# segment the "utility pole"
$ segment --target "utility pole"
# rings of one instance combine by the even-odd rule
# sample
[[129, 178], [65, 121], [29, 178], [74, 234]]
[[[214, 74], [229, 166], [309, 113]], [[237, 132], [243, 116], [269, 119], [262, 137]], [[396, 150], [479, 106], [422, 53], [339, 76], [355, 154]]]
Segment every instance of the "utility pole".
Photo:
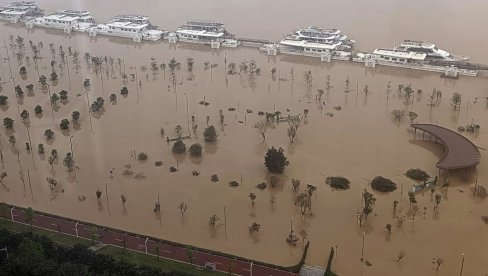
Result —
[[460, 254], [462, 255], [461, 268], [460, 272], [460, 276], [462, 276], [463, 272], [464, 262], [464, 258], [465, 254], [464, 253]]
[[92, 121], [91, 117], [90, 104], [89, 100], [88, 93], [86, 90], [85, 92], [87, 100], [88, 113], [89, 117], [88, 115], [90, 122], [90, 131], [92, 134]]
[[30, 126], [26, 125], [27, 132], [29, 141], [29, 143], [31, 150], [31, 154], [33, 165], [34, 170], [35, 168], [35, 164], [33, 154], [33, 148], [32, 146], [30, 134], [29, 127]]
[[362, 241], [362, 246], [361, 257], [361, 261], [365, 260], [364, 259], [364, 255], [365, 239], [365, 234], [366, 234], [363, 230]]
[[109, 201], [108, 192], [108, 188], [107, 183], [105, 183], [106, 195], [107, 207], [108, 215], [110, 215]]
[[74, 167], [74, 175], [76, 179], [76, 166], [75, 161], [73, 148], [72, 139], [75, 136], [71, 135], [70, 138], [70, 144], [71, 154], [74, 166], [73, 169]]
[[190, 128], [189, 124], [190, 126], [189, 113], [189, 108], [188, 97], [187, 93], [184, 93], [184, 94], [186, 98], [186, 107], [187, 123], [188, 133], [190, 133]]
[[226, 212], [226, 205], [224, 205], [224, 228], [225, 236], [225, 240], [227, 240], [227, 227]]
[[69, 87], [70, 91], [72, 89], [70, 75], [69, 64], [68, 59], [69, 61], [68, 57], [65, 57], [66, 61], [66, 65], [68, 74], [69, 83]]
[[30, 188], [31, 196], [33, 204], [34, 204], [34, 197], [32, 187], [30, 175], [30, 173], [29, 169], [27, 169], [28, 179]]
[[52, 120], [54, 124], [54, 115], [53, 106], [53, 102], [51, 100], [51, 96], [50, 85], [48, 84], [46, 84], [48, 88], [49, 101], [50, 103], [52, 114]]

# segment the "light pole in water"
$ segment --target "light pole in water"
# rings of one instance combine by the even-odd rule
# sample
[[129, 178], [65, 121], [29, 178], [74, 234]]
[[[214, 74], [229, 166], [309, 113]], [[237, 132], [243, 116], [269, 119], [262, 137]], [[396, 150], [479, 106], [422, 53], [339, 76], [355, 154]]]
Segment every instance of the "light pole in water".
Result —
[[139, 85], [138, 80], [137, 67], [133, 66], [135, 67], [130, 67], [130, 69], [133, 69], [135, 73], [136, 88], [137, 94], [137, 103], [139, 103], [139, 97], [140, 99], [139, 92]]
[[224, 226], [225, 236], [225, 240], [227, 240], [227, 230], [226, 215], [226, 205], [224, 205]]
[[462, 260], [461, 265], [460, 276], [462, 276], [463, 272], [464, 262], [464, 255], [466, 254], [462, 253], [461, 256], [462, 254]]
[[90, 104], [88, 94], [90, 92], [86, 91], [85, 92], [87, 100], [88, 115], [90, 122], [90, 131], [92, 134], [92, 121], [91, 117]]
[[290, 236], [293, 235], [293, 222], [294, 218], [292, 217], [290, 221]]
[[365, 239], [365, 234], [366, 234], [363, 230], [362, 241], [362, 246], [361, 257], [361, 261], [365, 260], [364, 259], [364, 255]]
[[190, 133], [190, 128], [189, 124], [190, 124], [189, 116], [189, 112], [188, 97], [187, 93], [184, 93], [184, 94], [186, 98], [186, 107], [187, 123], [188, 133]]
[[71, 154], [73, 162], [73, 165], [75, 166], [73, 166], [75, 178], [76, 178], [76, 168], [74, 154], [72, 140], [72, 138], [75, 136], [71, 135], [70, 138], [70, 144]]

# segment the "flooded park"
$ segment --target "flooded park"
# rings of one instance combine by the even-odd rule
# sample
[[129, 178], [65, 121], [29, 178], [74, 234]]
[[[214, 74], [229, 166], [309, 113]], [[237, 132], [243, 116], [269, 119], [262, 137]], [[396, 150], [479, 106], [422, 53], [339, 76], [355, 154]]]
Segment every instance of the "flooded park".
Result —
[[[305, 264], [325, 267], [332, 246], [336, 254], [331, 268], [339, 275], [458, 275], [463, 261], [464, 275], [483, 275], [487, 273], [488, 225], [481, 218], [488, 215], [486, 194], [476, 192], [488, 187], [488, 164], [485, 159], [488, 142], [488, 74], [482, 71], [477, 77], [442, 78], [436, 73], [386, 67], [366, 68], [360, 64], [341, 62], [326, 63], [314, 58], [282, 55], [268, 56], [251, 47], [212, 49], [208, 46], [184, 43], [170, 44], [166, 41], [136, 43], [127, 39], [62, 32], [1, 22], [0, 95], [8, 97], [0, 106], [2, 167], [0, 201], [48, 213], [283, 266], [294, 266], [300, 259], [306, 242], [311, 241]], [[476, 62], [488, 64], [488, 57], [482, 48], [488, 36], [479, 22], [485, 20], [480, 7], [487, 3], [472, 0], [473, 6], [457, 1], [444, 1], [433, 18], [430, 2], [396, 3], [376, 0], [368, 4], [372, 14], [360, 12], [367, 3], [356, 4], [352, 1], [333, 1], [329, 4], [289, 2], [276, 7], [274, 15], [265, 15], [270, 9], [256, 7], [265, 4], [258, 1], [208, 2], [208, 7], [196, 1], [184, 1], [170, 5], [173, 9], [162, 16], [159, 11], [169, 8], [155, 1], [117, 5], [117, 13], [140, 13], [150, 16], [153, 23], [163, 28], [174, 29], [187, 19], [205, 17], [225, 22], [227, 28], [243, 37], [278, 40], [292, 28], [314, 24], [338, 26], [356, 39], [358, 48], [368, 50], [411, 37], [431, 40], [455, 52], [468, 55]], [[481, 161], [477, 167], [464, 170], [440, 171], [435, 165], [444, 155], [444, 147], [429, 136], [410, 128], [411, 123], [438, 125], [460, 133], [480, 149]], [[86, 9], [106, 21], [115, 11], [106, 9], [107, 2], [82, 2], [77, 4], [43, 0], [37, 2], [47, 10], [66, 8]], [[270, 147], [282, 148], [289, 162], [283, 173], [270, 173], [264, 164], [267, 151]], [[411, 168], [422, 169], [438, 181], [437, 185], [412, 194], [412, 188], [420, 183], [404, 175]], [[372, 188], [371, 181], [379, 175], [396, 182], [396, 190], [382, 193]], [[326, 180], [330, 177], [343, 177], [350, 181], [348, 189], [335, 189]], [[364, 217], [365, 191], [376, 199], [371, 210]], [[457, 35], [466, 29], [478, 34], [469, 43]], [[216, 140], [208, 142], [203, 132], [212, 125], [216, 131]], [[201, 144], [201, 156], [190, 154], [190, 145]], [[337, 9], [325, 22], [320, 9]], [[286, 243], [291, 228], [299, 240], [294, 244]], [[453, 25], [448, 18], [462, 13], [464, 20]], [[185, 143], [185, 153], [176, 153], [174, 143]], [[297, 198], [308, 193], [309, 205], [303, 206]], [[12, 128], [5, 127], [5, 118], [14, 119]], [[249, 231], [254, 222], [260, 225], [257, 231]], [[298, 9], [305, 11], [296, 17], [290, 13]], [[68, 152], [72, 155], [69, 163], [64, 162]]]

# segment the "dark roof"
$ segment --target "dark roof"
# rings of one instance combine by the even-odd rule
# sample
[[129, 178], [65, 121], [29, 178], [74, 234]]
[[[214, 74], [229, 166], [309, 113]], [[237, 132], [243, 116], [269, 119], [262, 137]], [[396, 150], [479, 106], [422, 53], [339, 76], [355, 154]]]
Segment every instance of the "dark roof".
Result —
[[469, 139], [458, 133], [449, 129], [440, 126], [429, 124], [411, 124], [411, 127], [422, 130], [430, 134], [438, 139], [444, 147], [444, 156], [436, 163], [436, 167], [443, 169], [457, 169], [474, 167], [480, 163], [481, 156], [477, 146], [472, 143]]

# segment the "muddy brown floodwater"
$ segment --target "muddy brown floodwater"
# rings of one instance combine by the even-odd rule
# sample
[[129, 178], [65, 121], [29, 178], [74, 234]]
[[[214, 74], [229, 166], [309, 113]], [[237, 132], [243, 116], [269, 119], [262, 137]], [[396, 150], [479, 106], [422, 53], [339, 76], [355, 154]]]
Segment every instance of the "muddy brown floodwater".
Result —
[[[337, 245], [338, 254], [332, 266], [339, 275], [435, 275], [431, 258], [438, 256], [446, 260], [440, 270], [442, 275], [459, 275], [461, 254], [465, 254], [464, 276], [488, 273], [487, 260], [488, 228], [480, 219], [487, 214], [487, 202], [472, 196], [475, 180], [487, 187], [488, 169], [485, 150], [481, 150], [481, 165], [467, 172], [454, 172], [449, 178], [450, 188], [435, 191], [443, 196], [438, 212], [433, 211], [434, 204], [429, 191], [417, 195], [419, 213], [414, 220], [407, 219], [401, 228], [396, 228], [392, 205], [394, 200], [400, 201], [397, 216], [406, 216], [409, 206], [407, 192], [414, 183], [403, 175], [408, 168], [422, 168], [432, 175], [438, 174], [435, 164], [443, 153], [442, 147], [429, 141], [415, 140], [406, 117], [399, 123], [392, 119], [391, 110], [402, 109], [418, 113], [417, 123], [434, 123], [454, 129], [473, 122], [482, 126], [478, 133], [465, 135], [481, 148], [488, 148], [488, 105], [483, 98], [475, 102], [475, 97], [488, 97], [486, 74], [476, 78], [462, 77], [458, 80], [440, 79], [439, 74], [387, 68], [366, 69], [361, 65], [335, 62], [328, 64], [309, 58], [280, 56], [268, 57], [251, 48], [211, 50], [205, 46], [178, 44], [174, 47], [165, 42], [134, 44], [125, 40], [99, 37], [94, 40], [83, 34], [64, 35], [58, 32], [35, 29], [31, 34], [23, 27], [0, 24], [1, 39], [8, 41], [10, 33], [25, 37], [27, 56], [32, 56], [28, 41], [43, 42], [38, 73], [49, 76], [52, 70], [49, 44], [80, 51], [79, 73], [69, 56], [71, 89], [66, 66], [59, 67], [60, 59], [57, 52], [55, 69], [61, 80], [50, 85], [51, 94], [68, 89], [69, 101], [58, 103], [52, 116], [47, 89], [41, 89], [33, 61], [27, 65], [28, 77], [23, 80], [18, 73], [20, 65], [9, 49], [13, 75], [26, 94], [21, 101], [16, 101], [12, 82], [2, 84], [1, 94], [9, 96], [9, 105], [1, 108], [1, 118], [10, 117], [15, 120], [14, 131], [1, 130], [4, 161], [3, 169], [8, 175], [0, 189], [0, 201], [73, 218], [282, 265], [293, 265], [299, 260], [303, 247], [290, 248], [285, 241], [293, 217], [295, 232], [305, 228], [311, 242], [307, 264], [325, 266], [330, 248]], [[432, 40], [457, 53], [472, 56], [476, 61], [488, 62], [481, 48], [484, 29], [477, 24], [484, 2], [474, 1], [469, 5], [454, 1], [444, 1], [433, 14], [425, 15], [433, 3], [416, 1], [400, 4], [389, 1], [372, 1], [370, 14], [361, 11], [366, 3], [352, 7], [352, 1], [313, 2], [277, 6], [270, 21], [256, 7], [263, 4], [235, 1], [220, 5], [218, 1], [200, 2], [186, 1], [160, 6], [162, 13], [150, 8], [156, 1], [144, 1], [136, 11], [148, 14], [156, 25], [174, 27], [188, 18], [210, 18], [224, 21], [231, 31], [242, 35], [276, 39], [295, 26], [312, 24], [339, 27], [359, 41], [358, 46], [369, 49], [389, 45], [407, 35]], [[284, 115], [304, 114], [304, 108], [309, 110], [305, 124], [300, 127], [296, 144], [289, 143], [286, 122], [269, 129], [264, 144], [253, 124], [264, 119], [256, 113], [279, 111]], [[172, 155], [171, 146], [159, 133], [164, 127], [166, 136], [175, 137], [175, 125], [181, 124], [185, 136], [188, 132], [187, 103], [189, 115], [193, 115], [198, 126], [197, 136], [185, 141], [188, 148], [194, 141], [204, 144], [202, 159]], [[368, 180], [378, 175], [388, 177], [398, 183], [399, 189], [389, 194], [372, 192], [377, 199], [376, 206], [363, 228], [358, 227], [356, 218], [363, 189], [371, 190]], [[290, 162], [276, 187], [260, 191], [254, 186], [271, 178], [263, 166], [265, 150], [272, 146], [284, 148]], [[127, 98], [118, 92], [124, 84], [116, 63], [112, 74], [110, 64], [102, 66], [103, 81], [83, 59], [85, 51], [94, 56], [109, 56], [124, 59], [126, 74], [135, 74], [134, 66], [142, 85], [137, 96], [136, 82], [129, 77]], [[313, 198], [312, 216], [303, 218], [295, 206], [290, 178], [319, 187]], [[116, 12], [133, 11], [131, 6], [117, 5], [118, 10], [101, 9], [100, 2], [85, 2], [70, 6], [61, 1], [39, 1], [48, 10], [67, 8], [91, 9], [96, 18], [107, 19]], [[228, 63], [255, 60], [262, 73], [253, 77], [245, 73], [225, 77], [225, 56]], [[177, 90], [170, 89], [169, 71], [159, 70], [154, 77], [149, 69], [151, 56], [160, 64], [175, 57], [182, 69], [176, 71]], [[92, 132], [82, 81], [87, 78], [91, 79], [90, 103], [100, 96], [105, 99], [103, 115], [92, 114]], [[52, 149], [58, 149], [60, 160], [52, 167], [60, 188], [57, 194], [52, 193], [45, 179], [53, 173], [47, 159]], [[325, 175], [343, 175], [353, 183], [348, 191], [332, 190], [325, 182]], [[201, 136], [209, 115], [209, 123], [218, 127], [218, 142], [214, 145], [205, 144]], [[225, 205], [227, 214], [227, 241], [222, 226], [212, 233], [208, 225], [209, 216], [215, 214], [222, 218]], [[35, 152], [32, 157], [24, 149], [29, 137], [17, 111], [30, 111], [30, 135]], [[399, 84], [411, 84], [414, 90], [423, 89], [423, 94], [407, 104], [397, 88]], [[75, 109], [81, 113], [79, 126], [62, 133], [59, 121], [70, 116]], [[68, 173], [61, 160], [70, 150], [71, 134], [77, 176]], [[325, 88], [328, 74], [333, 85], [323, 109], [316, 100], [317, 90]], [[10, 79], [8, 60], [2, 47], [0, 76], [3, 82]], [[428, 95], [435, 87], [443, 92], [438, 104], [431, 109], [427, 104]], [[449, 100], [455, 91], [463, 95], [460, 111], [454, 111]], [[254, 220], [262, 225], [259, 234], [251, 236], [247, 228]], [[368, 267], [360, 262], [363, 230], [365, 234], [364, 256], [373, 264]], [[148, 153], [147, 162], [136, 161], [131, 154], [132, 150]], [[159, 193], [162, 207], [160, 221], [152, 212]], [[8, 141], [10, 134], [16, 137], [20, 163]], [[55, 141], [46, 142], [43, 133], [48, 127], [55, 131]], [[459, 37], [467, 27], [474, 35], [469, 43]], [[177, 206], [184, 201], [189, 207], [182, 221]], [[307, 87], [303, 74], [309, 70], [313, 73], [312, 87]], [[195, 59], [193, 73], [187, 73], [186, 57]], [[457, 14], [468, 15], [452, 25], [448, 18]], [[38, 103], [44, 109], [43, 116], [36, 117], [33, 110]], [[123, 176], [126, 164], [132, 165], [133, 177]], [[44, 156], [35, 151], [41, 142], [47, 148]], [[394, 260], [403, 249], [407, 255], [399, 264]], [[224, 113], [225, 127], [219, 127], [219, 109]], [[248, 196], [250, 192], [256, 193], [256, 205], [252, 207]], [[351, 93], [344, 93], [346, 77], [351, 81]], [[102, 200], [99, 204], [94, 191], [103, 187]], [[324, 11], [335, 10], [325, 17], [313, 5], [319, 5]], [[33, 95], [27, 95], [25, 85], [34, 84]], [[239, 188], [229, 188], [228, 181], [242, 182]], [[108, 100], [111, 93], [118, 94], [114, 105]], [[141, 171], [146, 178], [137, 181], [133, 176]], [[121, 193], [127, 196], [126, 209], [120, 201]], [[211, 70], [203, 68], [206, 61], [217, 66]], [[220, 182], [210, 182], [211, 174], [218, 174]], [[32, 183], [33, 201], [27, 178], [28, 169]], [[385, 229], [387, 223], [394, 225], [390, 236]], [[270, 195], [277, 196], [274, 208], [269, 201]], [[279, 69], [275, 80], [270, 72], [273, 67]], [[26, 185], [18, 178], [20, 169], [23, 173]], [[363, 90], [365, 84], [370, 89], [367, 98]], [[392, 87], [388, 98], [386, 92], [389, 81]], [[178, 167], [178, 172], [170, 173], [170, 166]], [[109, 205], [107, 206], [105, 184], [108, 188]], [[301, 14], [294, 18], [290, 13], [298, 10]], [[192, 170], [200, 171], [200, 176], [192, 176]], [[163, 161], [162, 167], [155, 166], [155, 161]], [[210, 105], [199, 105], [204, 98]], [[242, 8], [238, 17], [230, 16]], [[108, 176], [114, 167], [114, 179]], [[77, 200], [84, 194], [86, 201]]]

